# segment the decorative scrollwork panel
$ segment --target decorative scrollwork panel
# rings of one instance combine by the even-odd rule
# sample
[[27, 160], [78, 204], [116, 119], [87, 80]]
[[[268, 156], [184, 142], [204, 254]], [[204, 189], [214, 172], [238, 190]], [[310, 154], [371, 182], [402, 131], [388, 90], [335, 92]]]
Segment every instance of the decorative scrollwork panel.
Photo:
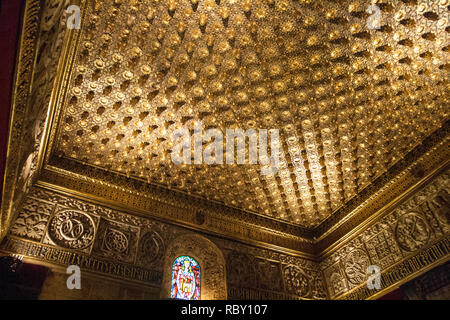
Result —
[[51, 243], [63, 248], [79, 250], [85, 251], [89, 251], [92, 244], [93, 244], [96, 232], [97, 217], [93, 217], [86, 213], [68, 209], [70, 210], [61, 210], [56, 212], [54, 216], [50, 220], [46, 238], [43, 243]]

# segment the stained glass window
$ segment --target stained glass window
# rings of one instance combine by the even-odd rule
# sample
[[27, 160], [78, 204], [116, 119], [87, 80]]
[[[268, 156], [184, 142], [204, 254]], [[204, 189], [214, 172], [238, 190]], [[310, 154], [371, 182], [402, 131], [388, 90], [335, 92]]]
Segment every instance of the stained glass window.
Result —
[[175, 299], [192, 300], [200, 300], [200, 267], [196, 260], [188, 256], [181, 256], [176, 259], [173, 264], [172, 271], [171, 298]]

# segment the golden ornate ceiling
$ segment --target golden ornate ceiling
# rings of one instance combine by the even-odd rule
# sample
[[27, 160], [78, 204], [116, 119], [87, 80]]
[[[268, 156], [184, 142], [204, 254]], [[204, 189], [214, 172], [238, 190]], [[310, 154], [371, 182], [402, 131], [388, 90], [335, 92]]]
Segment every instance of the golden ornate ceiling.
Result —
[[[53, 152], [59, 156], [169, 187], [240, 208], [285, 220], [310, 228], [315, 227], [409, 152], [448, 119], [448, 66], [449, 0], [360, 1], [302, 0], [257, 1], [243, 0], [122, 0], [92, 1], [83, 15], [82, 28], [65, 104], [61, 112]], [[217, 128], [225, 132], [227, 128], [280, 129], [284, 158], [277, 173], [273, 175], [260, 175], [259, 165], [175, 165], [170, 156], [174, 143], [171, 138], [172, 132], [183, 127], [192, 130], [196, 121], [201, 121], [204, 128]]]

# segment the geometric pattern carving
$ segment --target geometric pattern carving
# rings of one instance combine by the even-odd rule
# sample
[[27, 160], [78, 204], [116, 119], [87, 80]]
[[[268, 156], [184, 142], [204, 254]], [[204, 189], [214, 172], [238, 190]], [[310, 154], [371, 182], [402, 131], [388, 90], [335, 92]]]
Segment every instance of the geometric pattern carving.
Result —
[[318, 273], [313, 277], [312, 284], [312, 289], [310, 297], [313, 299], [322, 300], [327, 298], [326, 291], [324, 284], [322, 274]]
[[287, 292], [294, 294], [300, 297], [305, 297], [309, 294], [310, 288], [310, 280], [307, 276], [299, 267], [290, 265], [284, 268], [283, 275]]
[[213, 239], [226, 254], [227, 268], [227, 280], [230, 299], [271, 300], [307, 298], [308, 299], [322, 299], [326, 298], [326, 291], [324, 285], [322, 276], [317, 263], [307, 259], [296, 257], [278, 252], [223, 240]]
[[324, 271], [325, 278], [327, 282], [330, 296], [332, 298], [346, 291], [347, 289], [347, 285], [345, 277], [342, 272], [341, 266], [340, 266], [339, 262], [338, 262], [328, 268]]
[[44, 235], [45, 229], [47, 225], [48, 219], [54, 207], [50, 204], [29, 198], [28, 197], [21, 211], [10, 230], [10, 234], [31, 240], [40, 241]]
[[403, 250], [411, 252], [421, 248], [422, 247], [427, 244], [430, 238], [430, 229], [425, 219], [419, 214], [415, 212], [412, 212], [405, 214], [400, 217], [395, 230], [395, 236], [399, 245]]
[[229, 285], [233, 287], [250, 288], [257, 288], [257, 282], [256, 273], [254, 267], [254, 258], [246, 254], [234, 251], [229, 253], [226, 259], [227, 263], [227, 278]]
[[356, 249], [348, 254], [345, 260], [344, 265], [344, 269], [348, 279], [349, 283], [354, 284], [352, 285], [357, 285], [361, 283], [367, 279], [367, 268], [370, 264], [369, 258], [367, 254], [364, 250], [360, 249]]
[[122, 232], [118, 230], [112, 229], [108, 229], [105, 234], [104, 241], [103, 243], [106, 250], [120, 254], [125, 254], [128, 249], [129, 245], [128, 241], [128, 237]]
[[425, 203], [428, 208], [443, 225], [450, 225], [450, 196], [448, 192], [444, 188], [434, 197]]
[[[428, 263], [428, 259], [422, 258], [427, 255], [439, 257], [446, 250], [427, 248], [432, 244], [436, 245], [438, 241], [446, 241], [449, 229], [447, 223], [449, 208], [449, 171], [447, 170], [435, 177], [423, 187], [397, 206], [391, 211], [384, 214], [373, 224], [361, 231], [353, 238], [347, 242], [339, 249], [331, 252], [324, 257], [320, 264], [330, 293], [331, 298], [344, 295], [352, 300], [355, 296], [352, 292], [347, 295], [347, 291], [363, 283], [368, 277], [366, 268], [371, 264], [380, 267], [383, 275], [392, 273], [393, 267], [399, 264], [406, 264], [408, 270], [417, 270], [422, 263]], [[401, 275], [385, 279], [387, 285], [398, 282], [405, 270], [401, 269]], [[375, 291], [362, 294], [367, 297], [377, 293], [379, 291]], [[411, 264], [407, 264], [405, 259], [412, 259]], [[361, 287], [359, 292], [363, 292], [366, 288]], [[421, 258], [414, 257], [418, 253]]]
[[257, 258], [256, 261], [257, 276], [258, 280], [258, 284], [261, 289], [276, 291], [282, 290], [282, 279], [280, 265], [281, 264]]
[[392, 232], [389, 232], [389, 230], [382, 229], [371, 237], [366, 240], [366, 244], [368, 251], [374, 262], [376, 264], [382, 268], [391, 265], [402, 258], [401, 250], [399, 249], [398, 245], [395, 240]]
[[139, 228], [101, 218], [100, 221], [96, 239], [93, 250], [93, 254], [124, 262], [133, 262], [136, 255], [137, 241], [139, 234]]
[[330, 289], [332, 290], [332, 296], [335, 296], [345, 291], [346, 287], [345, 284], [345, 280], [341, 273], [339, 272], [334, 272], [330, 277], [330, 285], [331, 285]]
[[137, 263], [142, 264], [149, 266], [160, 267], [162, 263], [162, 259], [164, 255], [165, 251], [165, 247], [164, 242], [161, 236], [155, 231], [149, 231], [142, 236], [140, 240], [138, 254]]
[[84, 249], [90, 246], [94, 240], [95, 232], [95, 224], [93, 219], [88, 214], [72, 210], [62, 210], [64, 211], [57, 212], [51, 220], [48, 229], [48, 235], [52, 242], [61, 247], [72, 249]]

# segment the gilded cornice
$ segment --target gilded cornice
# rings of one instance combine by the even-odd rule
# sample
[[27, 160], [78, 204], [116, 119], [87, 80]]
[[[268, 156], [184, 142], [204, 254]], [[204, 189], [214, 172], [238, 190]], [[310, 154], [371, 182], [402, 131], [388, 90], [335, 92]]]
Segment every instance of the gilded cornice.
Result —
[[[71, 29], [65, 40], [58, 70], [49, 108], [48, 119], [48, 124], [46, 127], [46, 137], [43, 142], [39, 157], [40, 157], [40, 166], [41, 168], [50, 161], [52, 147], [55, 140], [56, 128], [61, 110], [67, 91], [67, 84], [70, 79], [73, 66], [75, 53], [78, 47], [80, 36], [80, 32], [76, 29]], [[82, 13], [81, 20], [83, 22], [85, 10], [87, 0], [74, 0], [70, 3], [74, 5], [79, 4], [81, 15]]]
[[115, 174], [95, 167], [64, 158], [57, 158], [53, 158], [48, 167], [49, 170], [56, 170], [61, 169], [61, 172], [71, 172], [79, 176], [84, 176], [88, 180], [95, 184], [109, 185], [118, 189], [124, 191], [140, 196], [180, 207], [189, 208], [197, 208], [197, 210], [212, 210], [217, 211], [233, 219], [264, 227], [271, 230], [278, 231], [302, 238], [311, 238], [312, 234], [310, 230], [299, 226], [244, 210], [227, 206], [223, 204], [191, 195], [175, 190], [168, 189], [154, 184], [150, 184], [145, 181], [130, 178], [124, 175]]

